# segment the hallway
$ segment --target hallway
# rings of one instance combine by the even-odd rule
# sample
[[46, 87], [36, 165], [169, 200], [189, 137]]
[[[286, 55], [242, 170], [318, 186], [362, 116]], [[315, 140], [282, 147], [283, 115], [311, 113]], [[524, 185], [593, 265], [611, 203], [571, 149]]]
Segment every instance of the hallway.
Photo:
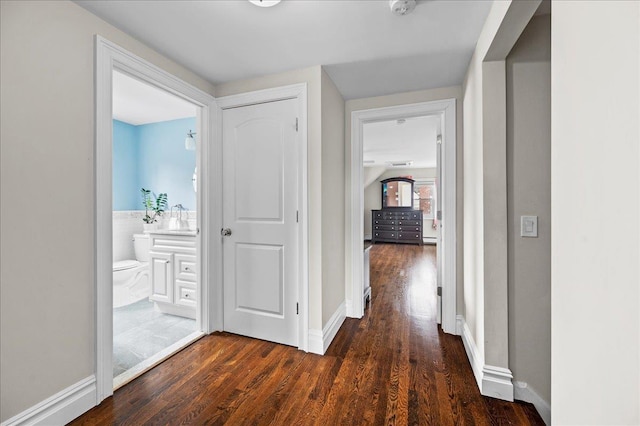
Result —
[[304, 353], [293, 348], [225, 333], [215, 333], [202, 339], [116, 392], [113, 396], [72, 423], [80, 425], [113, 424], [229, 424], [290, 425], [429, 424], [435, 425], [458, 424], [543, 424], [532, 405], [506, 402], [480, 396], [460, 337], [442, 334], [435, 322], [435, 246], [377, 244], [371, 248], [371, 273], [372, 301], [362, 320], [347, 319], [324, 357]]

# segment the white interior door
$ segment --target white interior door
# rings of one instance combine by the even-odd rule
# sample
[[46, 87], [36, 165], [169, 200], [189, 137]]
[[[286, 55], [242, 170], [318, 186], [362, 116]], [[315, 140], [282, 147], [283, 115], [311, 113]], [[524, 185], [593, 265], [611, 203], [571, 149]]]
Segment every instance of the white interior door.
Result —
[[298, 347], [297, 322], [298, 227], [297, 222], [298, 199], [297, 165], [298, 153], [296, 116], [298, 101], [291, 99], [223, 110], [223, 238], [224, 329], [229, 332]]

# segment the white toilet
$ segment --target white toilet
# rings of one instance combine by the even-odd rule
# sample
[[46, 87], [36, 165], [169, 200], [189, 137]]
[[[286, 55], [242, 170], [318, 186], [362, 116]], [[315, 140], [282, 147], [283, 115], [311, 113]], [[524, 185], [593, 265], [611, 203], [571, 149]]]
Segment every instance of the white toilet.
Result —
[[133, 241], [136, 260], [126, 260], [118, 261], [113, 263], [113, 307], [116, 308], [131, 304], [140, 300], [147, 298], [151, 295], [151, 288], [149, 276], [149, 234], [133, 234]]

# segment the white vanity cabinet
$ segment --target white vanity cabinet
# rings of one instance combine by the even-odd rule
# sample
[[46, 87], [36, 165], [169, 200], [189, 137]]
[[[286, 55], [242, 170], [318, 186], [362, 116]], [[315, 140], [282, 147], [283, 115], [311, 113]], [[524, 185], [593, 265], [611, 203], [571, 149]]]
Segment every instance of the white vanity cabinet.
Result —
[[152, 289], [150, 300], [154, 301], [158, 309], [166, 313], [195, 319], [196, 311], [197, 269], [196, 252], [196, 238], [194, 232], [186, 231], [164, 231], [160, 230], [150, 232], [150, 270]]

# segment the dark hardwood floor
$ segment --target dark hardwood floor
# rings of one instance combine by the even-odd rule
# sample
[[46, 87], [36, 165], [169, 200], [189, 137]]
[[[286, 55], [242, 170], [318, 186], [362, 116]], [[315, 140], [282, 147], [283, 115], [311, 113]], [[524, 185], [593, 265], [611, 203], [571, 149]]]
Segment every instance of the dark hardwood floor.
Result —
[[73, 425], [212, 424], [301, 425], [458, 425], [483, 425], [487, 424], [540, 425], [544, 424], [531, 404], [511, 403], [480, 396], [460, 337], [443, 334], [435, 323], [435, 246], [376, 244], [371, 249], [372, 302], [362, 320], [347, 319], [324, 356], [303, 353], [294, 348], [224, 333], [215, 333], [200, 340], [116, 392], [112, 397], [74, 421]]

